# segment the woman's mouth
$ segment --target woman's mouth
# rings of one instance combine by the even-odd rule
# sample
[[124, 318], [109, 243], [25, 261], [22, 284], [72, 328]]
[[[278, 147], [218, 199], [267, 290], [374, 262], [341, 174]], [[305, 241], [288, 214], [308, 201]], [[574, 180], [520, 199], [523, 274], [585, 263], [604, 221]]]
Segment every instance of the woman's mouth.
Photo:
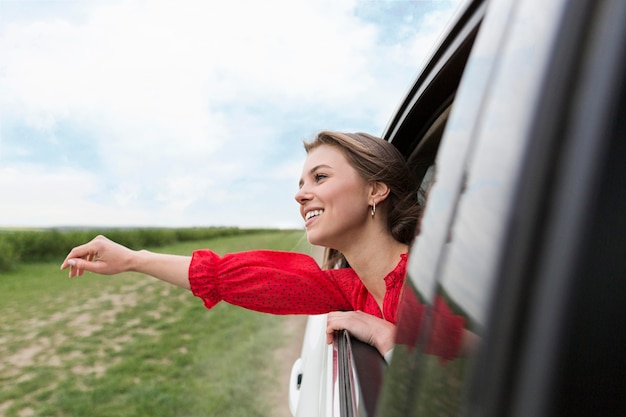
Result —
[[322, 214], [325, 211], [323, 210], [314, 210], [307, 212], [305, 215], [305, 221], [307, 221]]

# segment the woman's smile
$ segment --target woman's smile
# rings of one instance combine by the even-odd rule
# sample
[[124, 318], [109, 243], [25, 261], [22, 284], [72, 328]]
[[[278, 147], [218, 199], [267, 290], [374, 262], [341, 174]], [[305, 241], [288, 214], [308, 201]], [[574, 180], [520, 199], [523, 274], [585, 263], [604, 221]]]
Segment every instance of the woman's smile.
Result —
[[312, 210], [307, 212], [306, 213], [304, 217], [305, 217], [305, 221], [306, 225], [310, 224], [312, 220], [312, 219], [316, 218], [324, 213], [324, 210]]

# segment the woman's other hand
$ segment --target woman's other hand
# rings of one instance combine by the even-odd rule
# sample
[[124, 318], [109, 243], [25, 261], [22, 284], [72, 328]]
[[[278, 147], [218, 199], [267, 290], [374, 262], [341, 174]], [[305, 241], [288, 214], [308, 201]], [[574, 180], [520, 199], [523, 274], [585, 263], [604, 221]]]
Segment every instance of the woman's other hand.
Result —
[[92, 272], [105, 275], [111, 275], [131, 270], [133, 256], [136, 252], [112, 241], [103, 236], [98, 236], [89, 242], [83, 245], [73, 248], [69, 253], [61, 265], [61, 269], [65, 269], [69, 267], [69, 277], [82, 276], [85, 270]]
[[353, 336], [360, 340], [373, 346], [384, 356], [394, 347], [395, 340], [396, 326], [388, 321], [360, 311], [349, 311], [345, 312], [332, 312], [327, 315], [327, 343], [333, 343], [334, 332], [337, 330], [347, 330]]

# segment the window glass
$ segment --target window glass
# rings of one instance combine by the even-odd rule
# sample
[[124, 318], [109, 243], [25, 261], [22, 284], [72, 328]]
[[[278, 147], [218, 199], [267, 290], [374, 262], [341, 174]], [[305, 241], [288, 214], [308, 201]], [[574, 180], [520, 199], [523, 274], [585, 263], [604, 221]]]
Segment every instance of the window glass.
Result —
[[[397, 342], [384, 391], [385, 406], [394, 407], [390, 404], [394, 399], [402, 410], [398, 415], [415, 416], [420, 415], [457, 416], [461, 410], [464, 382], [483, 333], [489, 300], [507, 225], [513, 209], [510, 205], [516, 179], [520, 172], [525, 135], [540, 83], [540, 75], [551, 44], [540, 39], [552, 39], [546, 21], [558, 22], [557, 7], [545, 8], [545, 16], [536, 19], [530, 8], [514, 9], [515, 2], [504, 1], [493, 4], [482, 27], [464, 75], [445, 130], [437, 160], [435, 182], [427, 201], [421, 234], [417, 238], [410, 255], [407, 287], [404, 293], [399, 318]], [[523, 24], [506, 27], [510, 11], [514, 11], [519, 22], [537, 22], [533, 27]], [[393, 399], [392, 389], [403, 396]]]

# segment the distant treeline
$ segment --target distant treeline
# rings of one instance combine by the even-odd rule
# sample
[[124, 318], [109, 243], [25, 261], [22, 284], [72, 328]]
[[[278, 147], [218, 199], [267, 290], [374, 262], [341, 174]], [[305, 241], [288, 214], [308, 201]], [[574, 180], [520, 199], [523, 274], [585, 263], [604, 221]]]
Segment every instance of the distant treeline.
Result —
[[157, 247], [182, 242], [204, 240], [219, 237], [264, 232], [268, 229], [213, 228], [182, 228], [178, 229], [160, 228], [114, 229], [50, 229], [21, 231], [0, 230], [0, 272], [9, 271], [17, 267], [20, 263], [33, 262], [40, 262], [56, 260], [60, 262], [72, 248], [84, 243], [101, 234], [123, 245], [133, 249], [140, 249], [148, 247]]

